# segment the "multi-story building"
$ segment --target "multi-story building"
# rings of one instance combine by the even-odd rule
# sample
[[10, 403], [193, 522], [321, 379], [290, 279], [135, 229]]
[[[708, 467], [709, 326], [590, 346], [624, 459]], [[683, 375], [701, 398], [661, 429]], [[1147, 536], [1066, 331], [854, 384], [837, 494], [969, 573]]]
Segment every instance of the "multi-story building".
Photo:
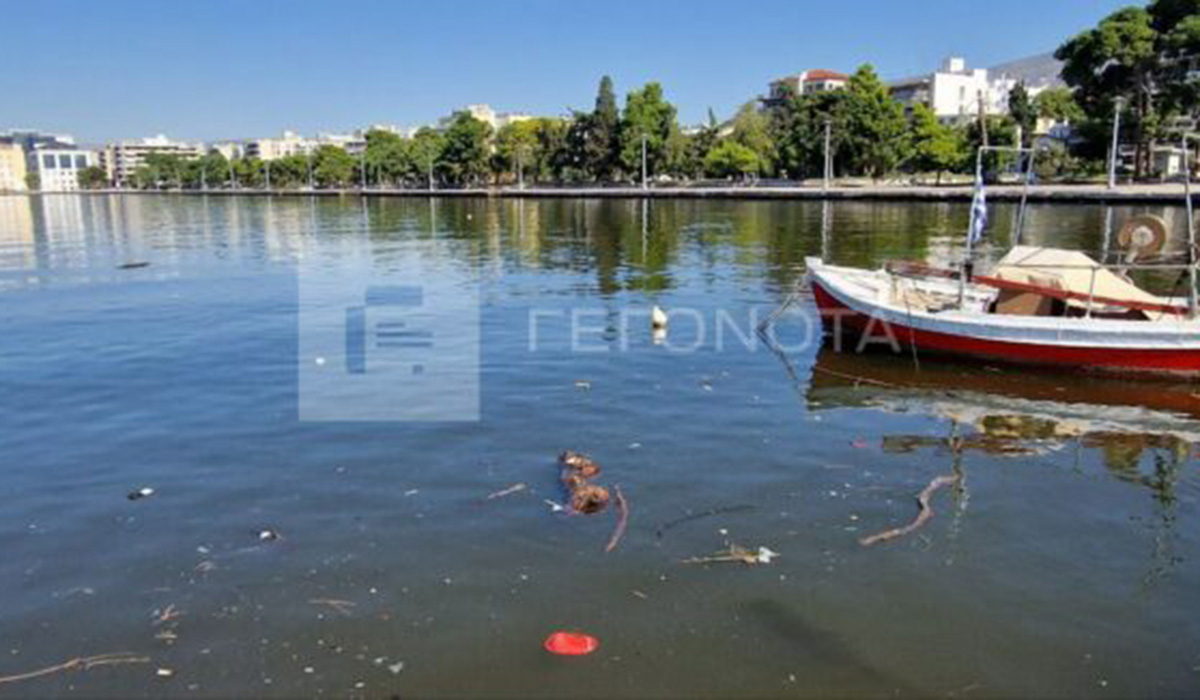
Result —
[[295, 155], [306, 155], [317, 148], [314, 140], [306, 138], [292, 131], [284, 131], [281, 136], [247, 140], [244, 144], [243, 155], [247, 158], [254, 158], [268, 161]]
[[12, 144], [21, 146], [27, 154], [38, 147], [45, 146], [60, 148], [74, 148], [76, 144], [73, 136], [66, 134], [56, 134], [30, 129], [12, 129], [0, 133], [0, 144]]
[[766, 107], [776, 107], [784, 104], [787, 100], [800, 95], [810, 95], [844, 88], [850, 79], [848, 75], [825, 69], [812, 69], [772, 81], [769, 85], [769, 91], [766, 97], [760, 99]]
[[175, 155], [187, 158], [193, 158], [203, 156], [205, 152], [204, 145], [172, 141], [162, 134], [154, 137], [111, 143], [100, 152], [100, 164], [105, 170], [109, 180], [118, 186], [123, 186], [130, 183], [134, 174], [145, 162], [146, 156], [154, 153]]
[[0, 191], [22, 192], [27, 190], [26, 173], [26, 156], [23, 148], [20, 144], [6, 143], [0, 143]]
[[1050, 87], [1062, 84], [1059, 74], [1062, 65], [1046, 54], [1007, 63], [991, 69], [968, 69], [962, 57], [948, 57], [939, 69], [930, 74], [889, 82], [890, 94], [910, 110], [914, 104], [921, 103], [929, 107], [942, 122], [957, 123], [977, 118], [981, 111], [994, 115], [1008, 113], [1008, 100], [1010, 92], [1019, 82], [1024, 83], [1031, 97]]
[[43, 147], [35, 148], [28, 156], [29, 171], [37, 173], [40, 190], [44, 192], [72, 192], [80, 189], [78, 179], [79, 171], [95, 165], [97, 161], [95, 154], [91, 151], [69, 148]]
[[489, 104], [472, 104], [439, 119], [437, 126], [438, 130], [446, 130], [451, 126], [457, 114], [462, 112], [466, 112], [476, 119], [488, 124], [494, 130], [502, 128], [511, 124], [534, 119], [533, 115], [517, 112], [497, 113]]
[[238, 159], [244, 157], [246, 145], [240, 141], [229, 140], [210, 143], [208, 147], [209, 152], [213, 152], [218, 153], [228, 160]]

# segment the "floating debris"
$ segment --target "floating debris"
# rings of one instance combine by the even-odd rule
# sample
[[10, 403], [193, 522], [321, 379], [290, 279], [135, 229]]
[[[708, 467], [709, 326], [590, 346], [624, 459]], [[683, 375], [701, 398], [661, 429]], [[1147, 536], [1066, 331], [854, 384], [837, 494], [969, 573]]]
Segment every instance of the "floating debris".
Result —
[[544, 503], [548, 505], [552, 512], [560, 512], [566, 510], [565, 506], [549, 499], [544, 499]]
[[276, 530], [271, 528], [267, 528], [259, 531], [258, 536], [259, 540], [264, 542], [271, 541], [276, 541], [282, 538], [282, 535]]
[[652, 307], [651, 314], [651, 327], [655, 330], [666, 330], [669, 324], [669, 315], [659, 306], [656, 305]]
[[332, 608], [343, 615], [350, 616], [356, 603], [347, 600], [323, 598], [311, 599], [307, 602], [314, 605], [324, 605]]
[[492, 493], [487, 496], [485, 500], [494, 500], [500, 498], [525, 490], [528, 486], [524, 483], [518, 483], [503, 489]]
[[618, 513], [618, 522], [605, 548], [605, 552], [611, 552], [616, 549], [627, 528], [629, 514], [630, 510], [627, 500], [621, 490], [619, 485], [614, 487], [616, 496], [616, 501]]
[[403, 660], [398, 662], [387, 667], [390, 672], [394, 675], [398, 675], [404, 668], [404, 664]]
[[860, 539], [860, 545], [869, 546], [901, 537], [916, 530], [925, 524], [934, 514], [930, 504], [931, 498], [940, 488], [959, 483], [960, 475], [935, 477], [923, 491], [917, 497], [919, 509], [917, 517], [909, 524], [903, 527], [891, 529], [871, 536]]
[[586, 391], [592, 389], [592, 383], [588, 380], [576, 380], [574, 383], [575, 388], [582, 391]]
[[720, 551], [710, 556], [702, 557], [694, 557], [681, 561], [685, 564], [736, 563], [740, 563], [750, 566], [769, 564], [774, 560], [782, 555], [764, 546], [758, 547], [756, 551], [731, 544], [728, 549]]
[[156, 670], [156, 676], [162, 678], [173, 678], [176, 672], [172, 669], [164, 667], [161, 667]]
[[560, 631], [550, 634], [543, 643], [543, 647], [549, 652], [556, 655], [571, 656], [580, 656], [590, 654], [599, 649], [599, 639], [586, 634]]
[[151, 263], [146, 261], [134, 261], [124, 263], [118, 266], [118, 269], [123, 270], [139, 269], [142, 268], [149, 267]]
[[127, 494], [127, 499], [133, 501], [153, 496], [156, 493], [155, 489], [148, 487], [142, 487], [142, 488], [132, 491]]
[[601, 471], [600, 465], [584, 454], [568, 450], [560, 453], [559, 462], [562, 468], [560, 478], [570, 497], [569, 502], [575, 513], [592, 514], [601, 512], [607, 508], [610, 498], [607, 488], [590, 483], [591, 479], [599, 475]]
[[129, 652], [119, 652], [86, 657], [77, 657], [56, 665], [25, 673], [0, 677], [0, 684], [10, 683], [34, 679], [60, 672], [81, 670], [85, 671], [96, 667], [127, 664], [140, 664], [149, 663], [149, 657], [139, 656]]

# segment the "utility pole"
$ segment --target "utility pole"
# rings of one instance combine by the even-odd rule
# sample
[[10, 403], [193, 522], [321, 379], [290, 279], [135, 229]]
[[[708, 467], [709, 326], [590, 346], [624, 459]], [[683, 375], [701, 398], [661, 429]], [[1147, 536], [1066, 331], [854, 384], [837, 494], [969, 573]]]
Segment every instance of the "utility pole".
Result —
[[831, 141], [832, 125], [831, 120], [827, 118], [825, 121], [824, 155], [823, 189], [828, 190], [831, 184], [833, 173], [833, 167], [831, 145]]
[[230, 189], [236, 189], [237, 185], [236, 181], [236, 177], [232, 158], [230, 158], [229, 163], [230, 185]]
[[206, 173], [207, 167], [207, 163], [202, 159], [200, 172], [201, 180], [201, 190], [207, 193]]
[[1121, 98], [1119, 97], [1114, 100], [1114, 112], [1113, 119], [1112, 136], [1109, 161], [1109, 166], [1107, 187], [1111, 190], [1116, 188], [1116, 174], [1118, 158], [1121, 103]]
[[647, 137], [643, 132], [641, 139], [641, 153], [642, 189], [644, 190], [648, 189], [647, 160]]
[[270, 161], [264, 161], [265, 175], [265, 187], [267, 192], [270, 192], [271, 188], [270, 171]]
[[523, 149], [518, 148], [516, 152], [517, 157], [518, 181], [518, 189], [523, 190], [524, 188], [523, 173]]
[[434, 191], [434, 159], [431, 153], [428, 162], [428, 188], [430, 192]]
[[977, 94], [978, 107], [981, 138], [981, 144], [985, 149], [990, 145], [988, 135], [987, 113], [984, 93], [981, 89]]
[[360, 189], [364, 191], [366, 190], [366, 171], [365, 148], [364, 149], [360, 156], [360, 170], [361, 174], [360, 183]]
[[308, 187], [310, 191], [315, 190], [312, 157], [312, 153], [311, 149], [306, 149], [307, 161]]

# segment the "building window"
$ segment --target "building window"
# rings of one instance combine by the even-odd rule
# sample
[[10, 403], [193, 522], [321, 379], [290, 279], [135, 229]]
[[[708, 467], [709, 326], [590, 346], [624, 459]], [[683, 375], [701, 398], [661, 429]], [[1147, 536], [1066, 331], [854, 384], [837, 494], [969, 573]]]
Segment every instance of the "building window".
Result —
[[84, 169], [88, 167], [87, 157], [81, 154], [75, 156], [75, 165], [76, 169]]
[[71, 155], [67, 154], [59, 154], [59, 167], [63, 169], [71, 169], [72, 163]]
[[56, 166], [56, 161], [54, 155], [49, 154], [45, 154], [43, 157], [43, 167], [47, 169], [54, 169]]

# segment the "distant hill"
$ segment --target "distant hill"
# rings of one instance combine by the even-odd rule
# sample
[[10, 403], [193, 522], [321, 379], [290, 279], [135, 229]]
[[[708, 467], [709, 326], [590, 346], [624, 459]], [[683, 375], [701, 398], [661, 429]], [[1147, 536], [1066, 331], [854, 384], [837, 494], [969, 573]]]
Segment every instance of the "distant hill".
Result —
[[1063, 66], [1062, 62], [1055, 59], [1052, 52], [1046, 53], [1015, 60], [993, 66], [988, 68], [989, 78], [995, 79], [1005, 77], [1024, 82], [1030, 87], [1054, 87], [1064, 85], [1060, 75]]

